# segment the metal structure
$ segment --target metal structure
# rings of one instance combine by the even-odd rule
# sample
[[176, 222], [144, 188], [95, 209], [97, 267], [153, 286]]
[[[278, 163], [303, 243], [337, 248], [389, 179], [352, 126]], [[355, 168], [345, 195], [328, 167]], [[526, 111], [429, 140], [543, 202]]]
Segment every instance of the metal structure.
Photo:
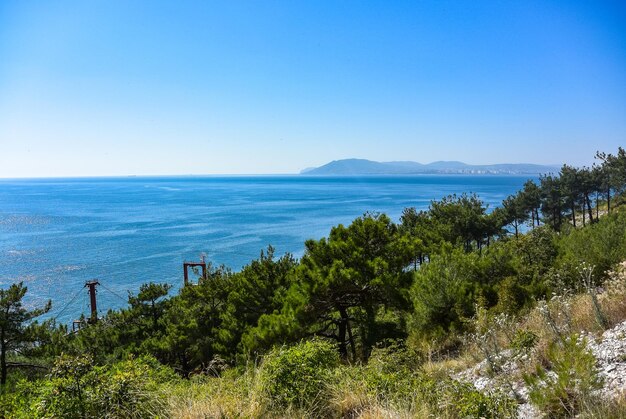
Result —
[[87, 323], [94, 324], [98, 321], [97, 313], [97, 309], [96, 286], [100, 284], [98, 280], [94, 279], [95, 280], [86, 281], [84, 287], [84, 288], [88, 288], [88, 291], [90, 299], [90, 317], [86, 320], [74, 320], [72, 323], [72, 332], [69, 333], [75, 333], [84, 327]]
[[90, 302], [91, 314], [89, 322], [93, 324], [97, 322], [97, 309], [96, 290], [96, 286], [101, 284], [96, 280], [92, 280], [85, 283], [85, 287], [88, 287], [90, 298]]
[[205, 263], [204, 256], [200, 262], [183, 262], [184, 280], [184, 286], [190, 285], [189, 279], [188, 268], [201, 267], [202, 277], [206, 277], [207, 264]]

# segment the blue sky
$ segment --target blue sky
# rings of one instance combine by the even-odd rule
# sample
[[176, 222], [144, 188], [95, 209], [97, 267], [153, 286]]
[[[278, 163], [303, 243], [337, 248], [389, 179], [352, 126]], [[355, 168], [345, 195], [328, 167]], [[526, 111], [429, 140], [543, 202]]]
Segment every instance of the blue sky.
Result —
[[596, 150], [612, 152], [626, 144], [626, 6], [623, 2], [577, 1], [257, 1], [27, 1], [8, 0], [0, 2], [0, 177], [172, 174], [292, 173], [336, 159], [354, 157], [384, 161], [411, 160], [425, 163], [437, 160], [458, 160], [476, 164], [512, 162], [591, 164]]

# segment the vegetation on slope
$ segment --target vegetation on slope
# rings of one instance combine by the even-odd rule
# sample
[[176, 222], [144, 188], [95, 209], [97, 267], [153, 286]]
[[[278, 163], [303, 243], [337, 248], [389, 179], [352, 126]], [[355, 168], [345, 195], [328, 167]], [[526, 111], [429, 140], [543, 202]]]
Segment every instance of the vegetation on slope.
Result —
[[298, 261], [289, 254], [277, 257], [271, 247], [239, 272], [212, 266], [198, 282], [169, 297], [170, 286], [151, 282], [142, 286], [137, 295], [129, 295], [129, 306], [71, 334], [65, 325], [28, 321], [40, 311], [29, 312], [20, 307], [25, 288], [20, 284], [0, 293], [1, 363], [13, 366], [1, 390], [4, 417], [136, 417], [291, 416], [295, 415], [356, 416], [395, 415], [453, 417], [510, 417], [518, 406], [507, 391], [480, 392], [470, 384], [450, 378], [452, 373], [471, 363], [471, 357], [487, 360], [494, 375], [510, 355], [527, 352], [525, 376], [530, 387], [540, 388], [551, 372], [578, 370], [592, 371], [585, 388], [572, 394], [570, 382], [563, 382], [561, 394], [530, 396], [549, 415], [572, 414], [591, 405], [583, 402], [598, 385], [592, 369], [570, 362], [572, 353], [582, 360], [587, 358], [574, 335], [584, 330], [602, 330], [626, 318], [623, 292], [597, 294], [597, 286], [608, 286], [609, 274], [626, 256], [626, 212], [620, 211], [626, 185], [626, 152], [621, 148], [616, 155], [598, 154], [600, 164], [591, 169], [564, 166], [559, 175], [541, 176], [539, 184], [531, 181], [490, 213], [476, 195], [449, 196], [432, 203], [426, 212], [407, 207], [398, 224], [383, 214], [364, 214], [349, 225], [332, 227], [329, 237], [305, 242], [305, 255]]

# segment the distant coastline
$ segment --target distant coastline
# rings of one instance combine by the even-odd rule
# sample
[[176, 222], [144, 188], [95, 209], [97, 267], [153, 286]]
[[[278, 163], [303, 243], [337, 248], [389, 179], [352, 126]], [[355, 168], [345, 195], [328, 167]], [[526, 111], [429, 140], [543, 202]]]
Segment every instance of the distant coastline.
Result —
[[510, 164], [512, 163], [484, 165], [472, 165], [457, 161], [441, 161], [425, 164], [409, 161], [380, 162], [363, 159], [345, 159], [336, 160], [319, 167], [303, 169], [299, 174], [308, 176], [327, 175], [411, 175], [426, 174], [483, 175], [539, 175], [549, 173], [555, 173], [559, 171], [559, 167], [555, 166], [523, 163]]

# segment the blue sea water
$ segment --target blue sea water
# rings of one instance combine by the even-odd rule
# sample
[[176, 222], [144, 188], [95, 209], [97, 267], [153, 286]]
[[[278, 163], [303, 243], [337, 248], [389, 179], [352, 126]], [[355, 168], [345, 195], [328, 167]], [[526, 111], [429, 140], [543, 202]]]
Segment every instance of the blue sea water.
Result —
[[477, 193], [490, 208], [499, 205], [504, 198], [520, 189], [528, 177], [484, 175], [420, 175], [414, 176], [323, 177], [293, 176], [183, 177], [154, 177], [0, 180], [0, 287], [23, 280], [28, 287], [27, 304], [36, 306], [52, 298], [53, 308], [50, 314], [62, 322], [68, 322], [89, 311], [84, 281], [96, 278], [103, 284], [98, 293], [99, 311], [124, 306], [129, 292], [136, 292], [141, 284], [150, 281], [171, 283], [176, 290], [182, 283], [182, 261], [197, 260], [205, 253], [208, 261], [238, 270], [271, 244], [279, 255], [289, 251], [297, 257], [302, 256], [305, 239], [326, 237], [331, 227], [340, 223], [347, 224], [366, 211], [384, 212], [397, 222], [404, 207], [427, 208], [430, 201], [454, 193]]

